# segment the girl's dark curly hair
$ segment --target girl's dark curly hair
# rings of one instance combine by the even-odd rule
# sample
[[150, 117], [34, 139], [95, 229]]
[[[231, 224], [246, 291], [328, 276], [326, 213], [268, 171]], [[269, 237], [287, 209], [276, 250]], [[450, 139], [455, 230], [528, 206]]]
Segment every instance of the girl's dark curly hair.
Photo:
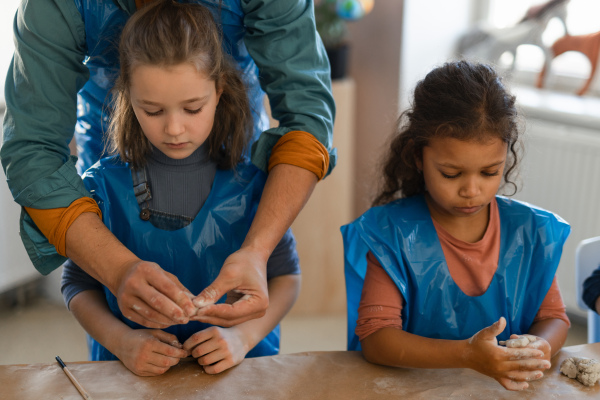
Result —
[[401, 197], [407, 197], [426, 192], [422, 173], [416, 167], [416, 160], [422, 159], [423, 150], [431, 138], [448, 137], [466, 141], [474, 140], [484, 142], [493, 137], [498, 137], [508, 145], [508, 155], [504, 175], [504, 183], [513, 187], [513, 195], [517, 190], [517, 186], [511, 179], [516, 172], [522, 148], [519, 125], [519, 119], [515, 103], [515, 96], [510, 94], [493, 67], [485, 64], [462, 61], [446, 63], [427, 74], [425, 78], [417, 83], [411, 108], [404, 112], [399, 118], [389, 151], [383, 163], [383, 184], [372, 205], [382, 205]]

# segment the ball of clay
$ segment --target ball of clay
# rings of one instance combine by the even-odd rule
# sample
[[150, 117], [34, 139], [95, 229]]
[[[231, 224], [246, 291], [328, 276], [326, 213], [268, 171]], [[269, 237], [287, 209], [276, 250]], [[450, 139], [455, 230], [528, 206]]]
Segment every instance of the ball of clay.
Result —
[[559, 371], [570, 378], [574, 378], [584, 385], [589, 386], [594, 386], [597, 381], [600, 380], [600, 362], [594, 359], [586, 358], [573, 357], [565, 359], [561, 364]]
[[560, 368], [560, 372], [562, 373], [571, 379], [576, 378], [578, 369], [577, 370], [577, 366], [573, 360], [573, 358], [566, 358], [561, 364]]
[[500, 345], [504, 345], [509, 348], [520, 348], [525, 347], [536, 340], [537, 340], [537, 337], [532, 335], [519, 335], [517, 338], [511, 339], [504, 341], [500, 341], [499, 343]]

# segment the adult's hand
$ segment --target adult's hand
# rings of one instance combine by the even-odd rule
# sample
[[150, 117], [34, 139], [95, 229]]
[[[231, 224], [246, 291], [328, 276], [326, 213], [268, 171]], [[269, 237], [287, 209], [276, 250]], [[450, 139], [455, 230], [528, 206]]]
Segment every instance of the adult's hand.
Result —
[[174, 276], [161, 269], [157, 264], [143, 261], [137, 257], [116, 239], [95, 213], [82, 213], [70, 226], [66, 235], [66, 255], [92, 276], [106, 286], [116, 296], [122, 313], [135, 322], [150, 328], [164, 328], [171, 325], [189, 322], [189, 317], [195, 314], [196, 308], [191, 301], [191, 295]]
[[[308, 200], [317, 182], [317, 176], [308, 170], [288, 164], [277, 164], [269, 173], [256, 215], [244, 242], [239, 250], [228, 257], [215, 281], [194, 299], [194, 304], [200, 308], [193, 319], [213, 324], [227, 327], [239, 324], [250, 319], [262, 317], [265, 313], [268, 306], [268, 299], [266, 277], [266, 263], [272, 252], [285, 233]], [[226, 304], [214, 305], [226, 292], [228, 297]]]
[[[219, 326], [229, 327], [264, 315], [269, 304], [266, 276], [266, 259], [264, 254], [247, 248], [242, 248], [228, 257], [215, 281], [202, 291], [200, 295], [193, 300], [194, 304], [199, 308], [197, 314], [191, 319]], [[226, 294], [227, 298], [225, 303], [213, 304]]]
[[179, 281], [176, 276], [165, 271], [156, 263], [139, 260], [124, 269], [124, 275], [115, 294], [121, 311], [125, 317], [137, 323], [150, 328], [158, 328], [163, 329], [174, 324], [186, 324], [189, 320], [189, 316], [194, 315], [196, 308], [189, 303], [193, 296]]

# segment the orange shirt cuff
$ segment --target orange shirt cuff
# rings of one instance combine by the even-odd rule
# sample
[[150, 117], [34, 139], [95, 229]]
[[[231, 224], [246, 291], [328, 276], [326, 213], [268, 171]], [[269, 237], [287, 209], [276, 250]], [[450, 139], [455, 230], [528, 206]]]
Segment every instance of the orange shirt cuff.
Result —
[[24, 208], [36, 225], [48, 240], [50, 244], [54, 245], [59, 255], [66, 256], [66, 232], [77, 217], [83, 213], [88, 212], [96, 213], [101, 218], [101, 212], [96, 202], [91, 197], [83, 197], [72, 202], [69, 207], [48, 209], [37, 209], [26, 207]]
[[282, 136], [275, 145], [272, 150], [268, 167], [269, 172], [275, 166], [279, 164], [290, 164], [313, 172], [319, 180], [324, 179], [329, 167], [329, 154], [325, 146], [318, 141], [314, 136], [309, 133], [302, 131], [291, 131]]

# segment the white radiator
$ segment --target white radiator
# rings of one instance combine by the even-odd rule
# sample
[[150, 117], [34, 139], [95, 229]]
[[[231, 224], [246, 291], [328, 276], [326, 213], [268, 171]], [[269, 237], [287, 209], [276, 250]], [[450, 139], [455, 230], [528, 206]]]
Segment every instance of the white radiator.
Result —
[[569, 124], [563, 124], [529, 117], [527, 121], [526, 137], [526, 151], [521, 169], [521, 190], [513, 198], [526, 201], [559, 214], [572, 226], [571, 234], [565, 246], [557, 274], [559, 285], [569, 314], [585, 317], [586, 313], [578, 308], [577, 303], [575, 281], [575, 249], [580, 241], [587, 238], [600, 235], [600, 124], [597, 130]]

